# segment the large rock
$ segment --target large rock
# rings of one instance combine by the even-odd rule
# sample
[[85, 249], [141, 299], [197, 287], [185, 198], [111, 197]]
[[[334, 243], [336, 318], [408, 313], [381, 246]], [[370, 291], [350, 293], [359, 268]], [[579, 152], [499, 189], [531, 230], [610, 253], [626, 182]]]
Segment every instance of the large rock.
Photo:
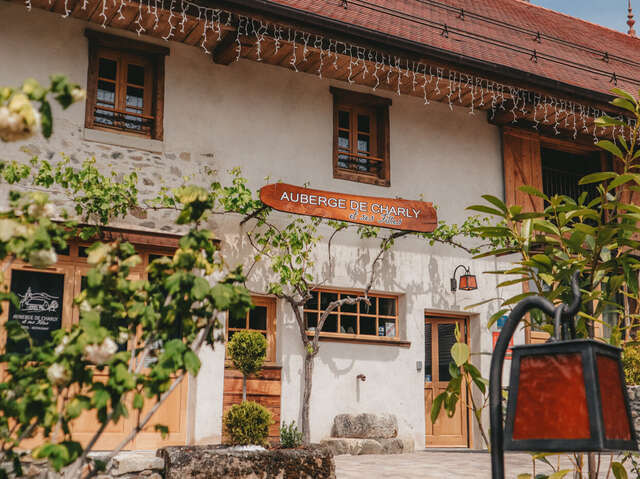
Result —
[[114, 475], [122, 475], [130, 473], [146, 471], [161, 470], [163, 469], [164, 465], [163, 459], [150, 453], [131, 452], [119, 453], [113, 460], [111, 472]]
[[332, 452], [328, 447], [314, 446], [307, 449], [286, 449], [243, 451], [221, 446], [178, 446], [164, 448], [157, 451], [158, 456], [164, 458], [164, 479], [215, 479], [219, 478], [232, 479], [254, 479], [287, 478], [314, 479], [335, 479], [335, 465]]
[[397, 420], [394, 414], [371, 414], [363, 413], [361, 414], [340, 414], [335, 417], [332, 432], [332, 437], [339, 438], [369, 438], [373, 439], [388, 438], [397, 438], [398, 428]]
[[345, 455], [382, 454], [399, 454], [403, 453], [414, 452], [414, 444], [413, 440], [396, 438], [365, 439], [357, 438], [330, 438], [320, 442], [332, 451], [334, 455]]

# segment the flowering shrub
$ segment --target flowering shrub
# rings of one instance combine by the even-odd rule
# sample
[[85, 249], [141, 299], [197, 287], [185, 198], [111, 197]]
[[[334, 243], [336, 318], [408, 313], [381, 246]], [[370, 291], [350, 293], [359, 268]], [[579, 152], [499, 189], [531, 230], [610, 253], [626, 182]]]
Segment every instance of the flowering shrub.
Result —
[[[37, 345], [17, 321], [9, 321], [6, 325], [8, 337], [14, 342], [26, 342], [28, 347], [18, 351], [2, 351], [0, 361], [6, 365], [0, 388], [0, 442], [4, 455], [3, 461], [13, 460], [19, 469], [18, 455], [15, 450], [23, 440], [37, 434], [43, 437], [42, 444], [32, 452], [35, 457], [48, 458], [55, 470], [67, 466], [67, 477], [79, 477], [89, 452], [107, 426], [134, 410], [140, 414], [139, 426], [112, 451], [112, 456], [123, 448], [148, 422], [153, 414], [187, 374], [197, 375], [201, 364], [197, 354], [204, 345], [212, 345], [221, 337], [214, 332], [221, 327], [218, 317], [221, 312], [228, 311], [232, 314], [245, 314], [251, 301], [239, 270], [226, 270], [210, 231], [197, 226], [208, 209], [197, 206], [205, 191], [195, 187], [183, 187], [172, 192], [174, 200], [181, 212], [179, 222], [193, 226], [181, 239], [175, 256], [157, 259], [148, 267], [148, 280], [130, 280], [130, 272], [141, 260], [132, 245], [117, 241], [108, 244], [96, 243], [88, 249], [87, 263], [90, 267], [86, 286], [74, 302], [80, 313], [79, 322], [68, 329], [55, 331], [50, 341]], [[6, 271], [14, 261], [21, 260], [39, 267], [51, 266], [57, 259], [56, 250], [63, 250], [74, 231], [50, 220], [55, 211], [44, 192], [23, 194], [11, 192], [11, 209], [0, 214], [0, 258]], [[86, 411], [96, 414], [100, 427], [85, 449], [74, 439], [70, 422]], [[136, 349], [119, 351], [118, 344], [135, 337], [140, 340]], [[0, 300], [18, 301], [14, 294], [5, 290], [0, 293]], [[106, 383], [93, 376], [96, 369], [109, 372]], [[144, 360], [152, 354], [158, 358], [150, 367]], [[222, 280], [211, 283], [206, 277], [214, 274]], [[158, 424], [156, 430], [164, 434], [169, 430]], [[0, 478], [6, 475], [0, 468]]]
[[[51, 135], [53, 122], [51, 106], [47, 98], [49, 94], [54, 95], [55, 100], [64, 108], [85, 98], [85, 92], [76, 84], [70, 83], [64, 75], [51, 75], [49, 88], [44, 88], [35, 79], [28, 79], [17, 89], [0, 86], [0, 139], [5, 142], [23, 140], [41, 130], [43, 135], [47, 138]], [[35, 109], [33, 102], [38, 103], [40, 108]]]

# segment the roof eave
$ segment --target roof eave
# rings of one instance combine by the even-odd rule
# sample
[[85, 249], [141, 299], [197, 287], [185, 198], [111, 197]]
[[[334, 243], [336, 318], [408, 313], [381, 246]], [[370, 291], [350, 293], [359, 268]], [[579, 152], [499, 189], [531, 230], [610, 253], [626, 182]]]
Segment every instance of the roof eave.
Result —
[[[239, 8], [303, 26], [314, 28], [342, 37], [348, 36], [351, 41], [360, 41], [393, 50], [400, 50], [412, 55], [432, 58], [464, 69], [499, 77], [502, 81], [509, 80], [519, 83], [524, 82], [531, 86], [551, 91], [603, 105], [608, 104], [614, 97], [608, 94], [584, 88], [504, 65], [450, 52], [446, 50], [380, 32], [357, 25], [349, 24], [309, 12], [291, 7], [274, 3], [268, 0], [209, 0], [209, 3], [222, 4], [231, 8]], [[345, 32], [345, 26], [348, 26], [348, 32]]]

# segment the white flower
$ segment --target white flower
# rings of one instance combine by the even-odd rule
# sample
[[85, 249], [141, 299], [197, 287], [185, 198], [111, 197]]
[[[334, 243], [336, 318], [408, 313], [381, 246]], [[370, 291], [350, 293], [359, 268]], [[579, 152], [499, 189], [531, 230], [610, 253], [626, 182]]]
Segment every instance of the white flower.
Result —
[[74, 102], [83, 101], [86, 96], [86, 91], [80, 88], [74, 88], [71, 92], [71, 96]]
[[57, 345], [54, 351], [57, 355], [61, 355], [69, 341], [69, 337], [68, 336], [64, 336], [61, 341], [61, 343]]
[[8, 124], [10, 114], [9, 110], [6, 106], [2, 106], [1, 108], [0, 106], [0, 130], [9, 128], [8, 127], [9, 123]]
[[50, 217], [52, 217], [55, 213], [55, 205], [51, 203], [46, 203], [43, 208], [43, 216]]
[[19, 133], [23, 128], [23, 119], [20, 114], [13, 112], [15, 113], [10, 113], [8, 120], [8, 130], [13, 133]]
[[42, 204], [36, 203], [31, 203], [28, 208], [27, 211], [30, 216], [39, 217], [41, 216], [50, 217], [55, 213], [55, 206], [51, 203]]
[[88, 312], [92, 310], [92, 308], [88, 301], [87, 300], [83, 300], [80, 304], [79, 306], [79, 310], [82, 312]]
[[47, 371], [47, 377], [51, 383], [55, 386], [63, 385], [65, 383], [69, 380], [69, 373], [63, 365], [55, 363], [49, 367]]
[[108, 361], [118, 350], [118, 345], [110, 337], [106, 337], [100, 345], [92, 344], [85, 346], [84, 351], [84, 355], [85, 359], [95, 364], [102, 364]]
[[118, 340], [119, 343], [122, 344], [127, 342], [129, 338], [129, 334], [127, 332], [123, 331], [119, 333]]
[[29, 256], [29, 263], [33, 266], [37, 268], [43, 268], [48, 267], [57, 262], [57, 254], [52, 248], [47, 250], [42, 250], [32, 251]]

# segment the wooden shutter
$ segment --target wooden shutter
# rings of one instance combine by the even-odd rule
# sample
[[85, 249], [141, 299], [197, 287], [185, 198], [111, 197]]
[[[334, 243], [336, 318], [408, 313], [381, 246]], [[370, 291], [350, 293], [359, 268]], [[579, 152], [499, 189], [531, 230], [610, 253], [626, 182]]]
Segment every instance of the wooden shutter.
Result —
[[516, 204], [523, 206], [523, 211], [542, 211], [544, 202], [541, 198], [524, 193], [517, 188], [523, 185], [528, 185], [542, 191], [541, 149], [539, 135], [525, 131], [504, 127], [502, 136], [503, 140], [503, 154], [505, 181], [505, 199], [508, 206]]

